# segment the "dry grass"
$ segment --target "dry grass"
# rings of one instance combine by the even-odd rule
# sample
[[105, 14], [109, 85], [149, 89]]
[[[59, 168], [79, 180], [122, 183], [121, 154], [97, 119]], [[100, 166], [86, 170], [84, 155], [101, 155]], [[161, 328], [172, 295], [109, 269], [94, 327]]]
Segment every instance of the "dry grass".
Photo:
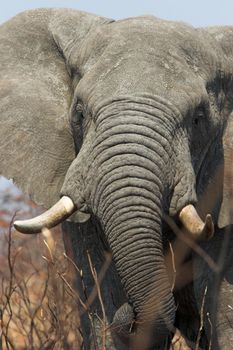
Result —
[[[106, 264], [98, 277], [89, 255], [88, 257], [93, 279], [95, 283], [95, 287], [85, 304], [80, 298], [74, 286], [75, 273], [79, 273], [73, 263], [65, 254], [60, 230], [44, 230], [41, 235], [23, 235], [11, 229], [11, 225], [5, 235], [1, 235], [1, 240], [0, 244], [2, 252], [0, 256], [1, 262], [0, 268], [1, 280], [0, 304], [1, 310], [1, 330], [2, 350], [24, 350], [55, 349], [59, 350], [66, 349], [81, 349], [82, 340], [79, 328], [79, 316], [78, 311], [81, 305], [83, 311], [88, 313], [88, 307], [97, 296], [103, 310], [102, 331], [103, 339], [101, 348], [106, 350], [106, 333], [109, 329], [106, 319], [101, 294], [100, 285], [110, 261], [106, 258]], [[199, 339], [191, 348], [178, 330], [177, 330], [172, 341], [172, 349], [184, 349], [198, 348]], [[170, 247], [172, 259], [171, 277], [173, 288], [177, 270], [174, 257], [174, 245]], [[90, 315], [90, 323], [94, 326]]]
[[[1, 236], [1, 264], [0, 268], [1, 280], [0, 302], [1, 312], [1, 323], [0, 333], [2, 350], [36, 350], [55, 349], [59, 350], [68, 349], [81, 349], [82, 340], [79, 328], [79, 316], [78, 312], [80, 304], [88, 313], [88, 306], [97, 295], [101, 303], [104, 315], [104, 307], [101, 296], [100, 281], [92, 264], [90, 256], [89, 260], [92, 274], [96, 287], [91, 294], [86, 304], [81, 301], [74, 287], [74, 274], [73, 263], [65, 254], [60, 230], [58, 229], [52, 231], [44, 230], [42, 235], [25, 236], [15, 231], [10, 228], [6, 234]], [[181, 334], [177, 331], [172, 342], [172, 349], [190, 349]], [[103, 318], [103, 338], [102, 349], [106, 349], [106, 332], [108, 328], [107, 321]], [[108, 266], [104, 266], [102, 273], [103, 277]]]
[[33, 236], [24, 236], [9, 229], [8, 234], [1, 236], [1, 249], [2, 249], [0, 270], [1, 278], [0, 304], [1, 306], [1, 329], [2, 349], [15, 349], [19, 350], [24, 349], [79, 349], [81, 342], [81, 338], [79, 330], [77, 301], [70, 289], [73, 283], [73, 276], [67, 272], [73, 270], [68, 268], [70, 263], [64, 254], [64, 250], [60, 232], [57, 230], [52, 234], [48, 231], [45, 236], [41, 235]]

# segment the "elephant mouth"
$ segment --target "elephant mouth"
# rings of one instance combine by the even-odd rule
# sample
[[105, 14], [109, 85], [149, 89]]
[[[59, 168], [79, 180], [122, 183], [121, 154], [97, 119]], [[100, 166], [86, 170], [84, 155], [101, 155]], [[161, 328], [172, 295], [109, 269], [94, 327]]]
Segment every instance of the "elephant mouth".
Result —
[[[41, 232], [44, 228], [51, 228], [62, 222], [72, 215], [76, 211], [78, 210], [77, 206], [73, 203], [72, 199], [64, 195], [55, 205], [48, 210], [42, 214], [32, 219], [19, 221], [14, 221], [14, 227], [20, 232], [29, 234]], [[189, 204], [184, 207], [179, 213], [179, 221], [183, 224], [184, 228], [188, 231], [195, 240], [198, 239], [206, 240], [212, 237], [214, 231], [214, 227], [211, 215], [208, 214], [206, 217], [205, 222], [201, 219], [193, 205]]]

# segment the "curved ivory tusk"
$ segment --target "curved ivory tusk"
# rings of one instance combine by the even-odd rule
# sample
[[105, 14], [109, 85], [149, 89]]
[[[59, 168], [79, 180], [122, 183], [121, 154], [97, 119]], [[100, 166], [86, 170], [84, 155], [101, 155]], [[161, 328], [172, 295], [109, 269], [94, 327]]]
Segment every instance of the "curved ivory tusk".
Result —
[[214, 232], [214, 226], [211, 215], [209, 213], [206, 217], [205, 221], [204, 223], [198, 214], [194, 206], [190, 204], [186, 206], [180, 211], [179, 218], [186, 230], [191, 234], [194, 239], [202, 239], [207, 240], [211, 238], [213, 236]]
[[14, 223], [14, 227], [19, 231], [23, 233], [39, 233], [44, 228], [52, 228], [66, 219], [77, 209], [72, 200], [68, 196], [63, 196], [57, 203], [48, 210], [40, 215], [34, 218], [28, 220], [16, 221]]

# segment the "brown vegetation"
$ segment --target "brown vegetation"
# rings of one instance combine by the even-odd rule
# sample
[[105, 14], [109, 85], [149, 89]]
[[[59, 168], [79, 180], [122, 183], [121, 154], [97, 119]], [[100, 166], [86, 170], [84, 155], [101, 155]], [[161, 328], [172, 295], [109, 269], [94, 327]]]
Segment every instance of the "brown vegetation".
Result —
[[0, 302], [1, 308], [1, 329], [2, 349], [28, 349], [78, 349], [81, 339], [79, 331], [78, 310], [72, 289], [73, 277], [67, 271], [72, 269], [67, 268], [70, 263], [65, 254], [59, 230], [54, 231], [52, 236], [49, 230], [42, 235], [32, 236], [23, 236], [10, 228], [8, 233], [1, 236], [1, 264], [0, 268], [1, 280]]

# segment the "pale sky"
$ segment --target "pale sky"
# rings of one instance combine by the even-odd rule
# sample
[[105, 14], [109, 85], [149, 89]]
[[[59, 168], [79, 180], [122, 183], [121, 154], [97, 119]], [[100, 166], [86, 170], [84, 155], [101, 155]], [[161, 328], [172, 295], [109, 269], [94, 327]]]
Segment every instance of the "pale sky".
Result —
[[233, 0], [223, 0], [219, 1], [213, 0], [65, 0], [7, 0], [0, 3], [0, 23], [20, 12], [28, 9], [40, 7], [66, 7], [78, 9], [89, 12], [116, 19], [139, 15], [150, 14], [161, 18], [177, 20], [187, 22], [195, 26], [220, 25], [229, 24], [233, 24]]

